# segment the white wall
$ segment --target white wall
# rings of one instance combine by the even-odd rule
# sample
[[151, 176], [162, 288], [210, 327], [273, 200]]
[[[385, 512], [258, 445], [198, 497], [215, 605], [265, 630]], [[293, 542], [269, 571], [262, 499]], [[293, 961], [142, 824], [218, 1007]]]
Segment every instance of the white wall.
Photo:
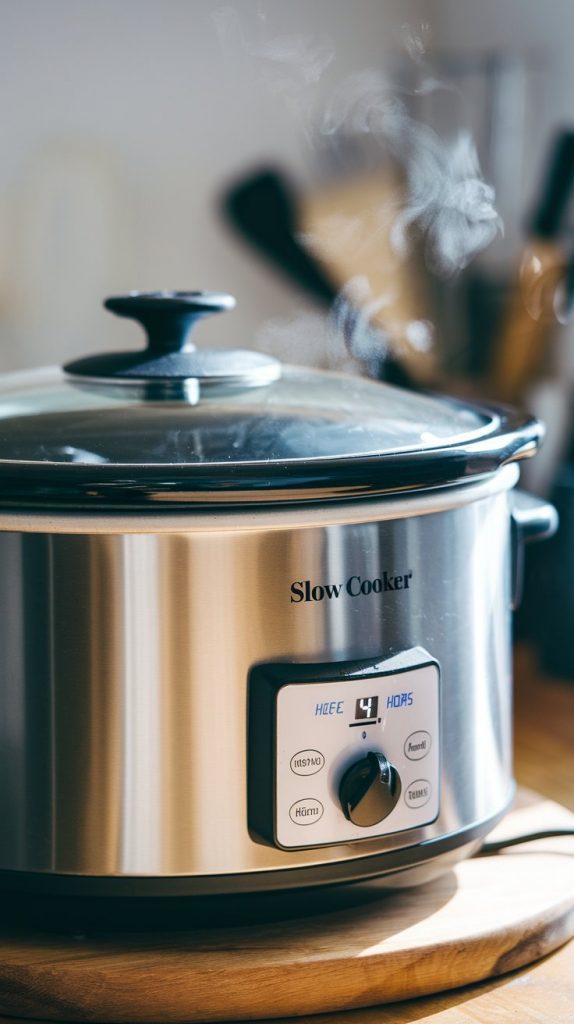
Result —
[[[202, 288], [232, 291], [240, 299], [237, 312], [201, 328], [205, 342], [249, 344], [260, 322], [305, 307], [305, 300], [279, 280], [229, 234], [216, 211], [216, 198], [225, 182], [263, 161], [275, 162], [304, 176], [312, 172], [314, 157], [302, 130], [310, 104], [317, 103], [347, 72], [382, 63], [389, 49], [397, 46], [397, 30], [403, 22], [420, 23], [421, 0], [238, 0], [232, 5], [199, 0], [0, 0], [0, 370], [61, 360], [72, 355], [133, 340], [136, 334], [99, 309], [102, 296], [134, 288]], [[264, 75], [265, 61], [249, 52], [272, 39], [301, 35], [331, 38], [337, 56], [317, 86], [300, 95], [292, 82], [277, 94]]]

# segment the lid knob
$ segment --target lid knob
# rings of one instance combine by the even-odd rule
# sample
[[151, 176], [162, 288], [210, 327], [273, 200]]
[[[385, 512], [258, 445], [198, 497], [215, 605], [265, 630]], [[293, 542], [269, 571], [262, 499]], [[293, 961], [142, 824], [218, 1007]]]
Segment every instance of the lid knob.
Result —
[[147, 333], [148, 351], [155, 353], [175, 352], [196, 349], [189, 337], [193, 328], [200, 319], [211, 314], [233, 309], [236, 303], [232, 295], [221, 293], [195, 291], [191, 292], [178, 292], [162, 291], [149, 293], [134, 291], [126, 295], [109, 297], [104, 302], [104, 307], [119, 316], [137, 320]]
[[[216, 384], [237, 387], [248, 387], [267, 384], [280, 376], [280, 364], [272, 357], [250, 350], [197, 350], [191, 339], [191, 332], [196, 322], [207, 315], [235, 308], [235, 300], [231, 295], [212, 292], [174, 292], [164, 291], [147, 293], [136, 291], [106, 299], [103, 306], [117, 315], [138, 321], [147, 333], [147, 348], [141, 351], [102, 353], [78, 359], [66, 364], [63, 369], [71, 375], [116, 381], [139, 381], [149, 384], [196, 380], [204, 386]], [[168, 388], [166, 397], [173, 396]]]

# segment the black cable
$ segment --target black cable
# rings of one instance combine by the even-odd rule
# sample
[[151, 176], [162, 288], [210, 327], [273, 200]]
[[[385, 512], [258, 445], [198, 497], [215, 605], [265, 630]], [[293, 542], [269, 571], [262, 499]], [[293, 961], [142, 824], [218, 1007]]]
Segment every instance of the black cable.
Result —
[[574, 835], [574, 828], [567, 828], [563, 829], [557, 829], [528, 833], [506, 839], [492, 841], [484, 843], [475, 856], [483, 856], [495, 854], [507, 848], [542, 839], [564, 836], [570, 836]]

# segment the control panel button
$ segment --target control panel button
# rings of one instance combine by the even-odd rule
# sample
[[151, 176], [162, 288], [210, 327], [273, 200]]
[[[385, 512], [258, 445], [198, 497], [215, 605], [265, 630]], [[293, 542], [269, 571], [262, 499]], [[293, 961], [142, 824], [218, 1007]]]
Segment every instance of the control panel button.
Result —
[[432, 742], [430, 734], [427, 731], [421, 730], [410, 734], [404, 744], [404, 752], [406, 757], [410, 760], [421, 760], [428, 755]]
[[340, 784], [339, 795], [343, 812], [348, 820], [361, 827], [370, 827], [380, 822], [390, 814], [399, 799], [401, 788], [398, 772], [382, 753], [371, 752], [353, 764], [345, 773]]
[[408, 807], [415, 809], [422, 807], [430, 801], [432, 793], [431, 783], [425, 779], [417, 779], [405, 789], [405, 801]]
[[305, 798], [296, 802], [290, 807], [289, 814], [290, 818], [295, 824], [305, 826], [311, 825], [320, 820], [323, 815], [324, 809], [323, 805], [319, 800], [312, 798]]
[[297, 752], [291, 759], [290, 764], [291, 770], [294, 774], [302, 776], [308, 776], [316, 774], [325, 766], [325, 757], [320, 751], [313, 749], [306, 749]]

